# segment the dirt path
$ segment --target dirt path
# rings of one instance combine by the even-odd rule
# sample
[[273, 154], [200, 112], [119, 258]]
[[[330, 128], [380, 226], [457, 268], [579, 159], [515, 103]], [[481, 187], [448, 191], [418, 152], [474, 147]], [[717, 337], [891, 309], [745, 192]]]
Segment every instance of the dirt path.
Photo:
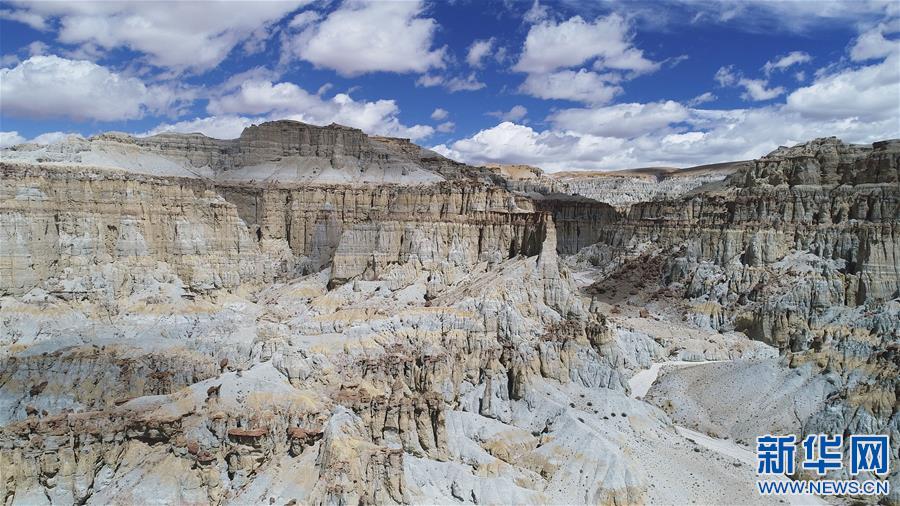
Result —
[[[676, 424], [677, 433], [703, 447], [739, 461], [753, 468], [757, 465], [756, 456], [754, 452], [731, 441], [712, 437]], [[653, 364], [650, 368], [640, 371], [629, 380], [629, 385], [631, 389], [631, 396], [636, 399], [641, 399], [646, 395], [658, 377], [660, 370], [665, 366], [671, 365], [682, 367], [690, 367], [712, 362], [713, 361], [698, 362], [668, 361]], [[783, 495], [783, 499], [792, 506], [828, 506], [828, 502], [817, 496], [811, 495]], [[770, 479], [782, 480], [790, 480], [785, 476], [770, 477]]]

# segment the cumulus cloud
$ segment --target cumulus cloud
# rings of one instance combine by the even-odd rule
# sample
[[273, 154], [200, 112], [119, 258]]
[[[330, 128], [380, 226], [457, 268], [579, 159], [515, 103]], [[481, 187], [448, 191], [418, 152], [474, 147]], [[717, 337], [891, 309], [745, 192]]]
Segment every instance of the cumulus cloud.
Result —
[[644, 58], [643, 51], [634, 47], [627, 21], [616, 13], [587, 22], [578, 15], [560, 23], [545, 18], [532, 26], [526, 38], [522, 52], [513, 70], [529, 74], [518, 90], [536, 98], [569, 100], [590, 104], [606, 104], [623, 89], [617, 83], [626, 79], [657, 70], [661, 64]]
[[359, 0], [348, 0], [319, 23], [312, 23], [287, 41], [290, 51], [296, 56], [312, 63], [318, 67], [332, 69], [345, 76], [355, 76], [372, 72], [423, 73], [431, 69], [444, 67], [444, 48], [432, 49], [433, 37], [438, 25], [434, 19], [422, 17], [424, 6], [420, 1], [400, 2], [367, 2]]
[[869, 142], [899, 135], [897, 124], [889, 120], [867, 123], [852, 119], [846, 119], [811, 122], [801, 115], [775, 106], [765, 108], [727, 111], [691, 110], [686, 130], [681, 132], [664, 129], [630, 138], [606, 137], [571, 131], [552, 129], [540, 131], [508, 122], [483, 130], [468, 138], [432, 148], [447, 157], [472, 163], [520, 163], [538, 166], [549, 171], [572, 170], [613, 170], [649, 166], [670, 166], [683, 167], [715, 162], [755, 158], [769, 152], [781, 145], [791, 145], [817, 137], [836, 135], [849, 142]]
[[719, 68], [715, 74], [714, 79], [718, 82], [720, 86], [729, 86], [733, 85], [738, 81], [738, 77], [734, 69], [733, 64], [728, 66], [724, 66]]
[[540, 4], [539, 0], [534, 0], [533, 4], [528, 11], [527, 10], [524, 16], [524, 20], [529, 23], [538, 23], [547, 19], [549, 14], [548, 9]]
[[599, 168], [607, 157], [615, 158], [617, 152], [624, 146], [624, 141], [620, 139], [598, 137], [550, 130], [536, 131], [530, 127], [509, 122], [503, 122], [494, 127], [480, 131], [471, 137], [457, 141], [448, 146], [442, 144], [432, 148], [444, 156], [477, 164], [488, 163], [522, 163], [540, 166], [549, 170], [563, 170], [567, 168]]
[[495, 111], [486, 113], [487, 115], [496, 117], [502, 121], [516, 122], [522, 120], [527, 114], [527, 108], [521, 105], [515, 105], [508, 111]]
[[469, 46], [466, 58], [467, 63], [471, 66], [477, 68], [482, 67], [482, 60], [489, 55], [492, 50], [495, 40], [494, 38], [483, 40], [476, 40]]
[[897, 94], [900, 89], [900, 52], [895, 52], [880, 63], [820, 76], [810, 85], [796, 90], [787, 97], [787, 109], [801, 113], [807, 117], [832, 119], [841, 118], [854, 118], [865, 121], [879, 121], [892, 119], [897, 125], [900, 112], [900, 99]]
[[773, 99], [785, 93], [785, 88], [780, 86], [769, 89], [767, 80], [742, 78], [738, 81], [738, 85], [744, 87], [745, 91], [741, 96], [744, 100], [764, 101]]
[[593, 104], [602, 104], [607, 103], [623, 90], [620, 86], [608, 83], [601, 74], [584, 69], [576, 71], [565, 70], [544, 74], [530, 74], [520, 87], [521, 91], [537, 98], [550, 99], [561, 99]]
[[578, 15], [562, 22], [543, 21], [531, 27], [526, 38], [522, 54], [513, 69], [517, 71], [533, 74], [551, 72], [558, 69], [578, 66], [593, 60], [595, 69], [605, 68], [643, 73], [655, 71], [660, 65], [643, 56], [643, 51], [633, 47], [628, 25], [625, 19], [616, 13], [588, 22]]
[[277, 119], [292, 119], [319, 125], [337, 123], [361, 129], [371, 134], [387, 135], [418, 139], [431, 135], [435, 131], [432, 127], [424, 125], [405, 126], [399, 119], [399, 108], [394, 100], [358, 101], [346, 94], [340, 93], [329, 99], [311, 93], [293, 83], [287, 82], [274, 83], [268, 80], [249, 80], [232, 89], [226, 90], [210, 99], [207, 108], [210, 117], [163, 125], [153, 131], [169, 129], [176, 131], [187, 131], [191, 128], [214, 137], [230, 138], [238, 136], [243, 128], [250, 124]]
[[895, 53], [900, 52], [900, 40], [886, 38], [884, 34], [898, 31], [897, 29], [891, 30], [887, 24], [883, 23], [861, 34], [854, 42], [850, 51], [850, 56], [853, 61], [864, 61], [873, 59], [884, 58]]
[[741, 94], [741, 98], [745, 100], [760, 101], [770, 100], [784, 94], [786, 90], [781, 86], [770, 88], [767, 80], [746, 78], [739, 72], [735, 71], [733, 64], [725, 67], [720, 67], [713, 78], [723, 87], [730, 86], [736, 86], [744, 88], [745, 91]]
[[84, 1], [74, 2], [15, 2], [13, 10], [4, 16], [33, 26], [58, 27], [57, 40], [62, 43], [107, 50], [126, 48], [145, 55], [147, 62], [153, 65], [178, 70], [205, 71], [218, 65], [238, 45], [246, 41], [309, 0], [287, 0], [275, 2], [234, 1], [230, 2], [133, 2]]
[[6, 148], [18, 144], [26, 143], [45, 144], [43, 145], [55, 143], [75, 134], [67, 133], [58, 131], [43, 133], [31, 139], [25, 138], [16, 131], [0, 131], [0, 149]]
[[460, 76], [449, 77], [441, 75], [424, 74], [416, 80], [416, 86], [429, 87], [441, 86], [453, 93], [463, 91], [476, 91], [485, 88], [487, 85], [479, 80], [474, 72], [464, 77]]
[[164, 123], [138, 136], [147, 136], [167, 132], [190, 133], [201, 133], [209, 137], [221, 139], [230, 139], [237, 138], [246, 127], [266, 121], [264, 117], [255, 118], [233, 115], [226, 115], [222, 116], [213, 116], [180, 121], [175, 123]]
[[711, 92], [706, 92], [689, 100], [687, 104], [690, 106], [696, 106], [705, 103], [711, 102], [717, 100], [717, 96]]
[[809, 62], [812, 58], [808, 53], [800, 51], [793, 51], [772, 61], [768, 61], [762, 68], [767, 76], [776, 70], [782, 71], [792, 66]]
[[[699, 109], [673, 102], [619, 104], [605, 107], [564, 109], [553, 113], [547, 119], [550, 126], [543, 131], [507, 121], [482, 130], [472, 136], [433, 148], [446, 156], [472, 163], [523, 163], [538, 166], [550, 171], [583, 169], [608, 170], [646, 166], [686, 166], [759, 157], [781, 145], [791, 145], [818, 137], [835, 135], [848, 142], [869, 143], [880, 139], [900, 137], [897, 91], [900, 87], [900, 55], [892, 54], [880, 62], [857, 68], [846, 68], [821, 74], [809, 85], [789, 94], [784, 103], [749, 109]], [[724, 82], [738, 85], [743, 78], [726, 69], [719, 75]]]
[[26, 142], [26, 138], [22, 136], [16, 131], [0, 131], [0, 149], [19, 144]]
[[455, 123], [451, 121], [447, 121], [442, 123], [437, 126], [436, 131], [443, 133], [447, 133], [451, 132], [455, 130]]
[[436, 108], [430, 115], [431, 119], [438, 121], [442, 120], [448, 117], [449, 113], [447, 110], [440, 108]]
[[553, 125], [559, 129], [607, 137], [627, 138], [651, 132], [688, 119], [689, 113], [687, 108], [675, 101], [652, 103], [625, 103], [606, 107], [566, 109], [551, 114], [548, 119]]
[[44, 16], [24, 10], [0, 9], [0, 19], [4, 19], [12, 21], [16, 21], [27, 25], [36, 30], [43, 31], [48, 29], [47, 21]]
[[5, 114], [38, 118], [66, 117], [78, 120], [92, 119], [102, 121], [124, 120], [141, 118], [148, 110], [159, 114], [177, 106], [180, 100], [190, 94], [180, 95], [177, 89], [161, 85], [147, 86], [138, 78], [125, 76], [88, 61], [71, 60], [54, 56], [34, 56], [14, 67], [0, 69], [0, 106]]
[[321, 14], [315, 11], [309, 10], [296, 14], [287, 25], [292, 29], [301, 30], [321, 19]]

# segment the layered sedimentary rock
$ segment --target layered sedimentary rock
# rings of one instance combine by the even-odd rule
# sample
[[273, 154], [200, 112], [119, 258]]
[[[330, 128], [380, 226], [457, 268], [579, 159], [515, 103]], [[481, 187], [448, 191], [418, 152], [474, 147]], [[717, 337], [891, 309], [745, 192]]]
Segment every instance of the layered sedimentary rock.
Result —
[[[643, 264], [658, 263], [656, 279], [690, 302], [685, 317], [717, 329], [734, 329], [781, 349], [789, 366], [800, 369], [812, 363], [814, 374], [826, 374], [830, 381], [825, 403], [800, 421], [803, 433], [889, 433], [894, 440], [900, 436], [900, 417], [896, 411], [900, 361], [894, 351], [900, 343], [900, 191], [900, 141], [876, 142], [873, 147], [846, 145], [833, 138], [777, 150], [730, 178], [726, 188], [676, 200], [634, 204], [624, 219], [592, 232], [601, 237], [600, 243], [580, 253], [580, 259], [617, 269], [631, 258]], [[608, 278], [596, 284], [596, 289], [608, 290], [614, 281]]]
[[122, 268], [149, 267], [164, 261], [194, 291], [264, 283], [322, 269], [332, 263], [335, 280], [377, 276], [388, 264], [448, 260], [457, 265], [472, 265], [485, 256], [497, 261], [514, 255], [536, 255], [544, 239], [547, 217], [535, 211], [530, 201], [495, 187], [463, 183], [435, 185], [423, 188], [390, 186], [362, 187], [328, 185], [285, 187], [227, 185], [186, 178], [161, 178], [84, 169], [2, 164], [0, 223], [2, 241], [0, 267], [0, 291], [18, 296], [38, 286], [51, 293], [69, 293], [75, 297], [93, 290], [113, 289], [123, 281], [107, 284], [95, 278], [98, 263]]
[[212, 179], [222, 181], [353, 183], [387, 183], [426, 184], [446, 180], [490, 178], [491, 172], [468, 167], [446, 159], [434, 152], [412, 144], [408, 140], [366, 136], [361, 130], [334, 124], [323, 127], [283, 119], [249, 127], [236, 139], [223, 140], [210, 138], [200, 134], [162, 134], [146, 137], [135, 137], [120, 133], [103, 134], [87, 139], [73, 137], [63, 142], [44, 146], [29, 144], [17, 146], [3, 152], [3, 160], [24, 163], [56, 164], [110, 168], [157, 176], [171, 176]]
[[748, 162], [730, 162], [682, 169], [668, 168], [653, 168], [603, 172], [576, 171], [554, 173], [547, 176], [548, 186], [554, 190], [579, 195], [610, 204], [626, 211], [629, 206], [640, 202], [675, 199], [706, 185], [711, 187], [748, 166]]

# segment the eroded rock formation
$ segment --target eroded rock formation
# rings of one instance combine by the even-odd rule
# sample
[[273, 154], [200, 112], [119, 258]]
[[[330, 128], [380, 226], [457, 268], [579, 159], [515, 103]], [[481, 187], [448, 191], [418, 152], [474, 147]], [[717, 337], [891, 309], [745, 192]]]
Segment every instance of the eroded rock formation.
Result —
[[[670, 356], [683, 360], [763, 360], [786, 379], [792, 368], [805, 371], [819, 396], [803, 412], [802, 431], [897, 433], [898, 143], [863, 148], [828, 139], [774, 152], [713, 187], [703, 187], [677, 199], [634, 203], [627, 209], [562, 192], [571, 190], [530, 169], [526, 188], [505, 174], [452, 162], [401, 139], [371, 138], [354, 129], [277, 122], [247, 129], [238, 140], [169, 134], [142, 139], [113, 134], [41, 148], [30, 145], [0, 154], [0, 413], [0, 495], [6, 504], [142, 502], [232, 504], [259, 503], [544, 503], [741, 502], [757, 476], [738, 463], [711, 470], [701, 449], [675, 432], [670, 417], [691, 424], [689, 410], [649, 396], [666, 411], [628, 396], [630, 375]], [[692, 479], [723, 487], [683, 487]]]

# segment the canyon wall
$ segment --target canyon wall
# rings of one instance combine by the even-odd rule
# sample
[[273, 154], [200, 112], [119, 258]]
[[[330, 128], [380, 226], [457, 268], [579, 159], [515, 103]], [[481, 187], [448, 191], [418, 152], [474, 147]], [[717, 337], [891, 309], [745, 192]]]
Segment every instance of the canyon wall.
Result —
[[130, 268], [151, 266], [165, 261], [192, 290], [199, 291], [264, 283], [317, 271], [330, 264], [336, 283], [357, 276], [370, 279], [379, 275], [387, 264], [449, 260], [461, 265], [472, 265], [484, 258], [499, 260], [521, 254], [536, 255], [546, 235], [546, 217], [527, 200], [495, 187], [471, 184], [443, 184], [420, 187], [327, 185], [283, 187], [229, 185], [188, 178], [160, 178], [81, 168], [49, 168], [3, 163], [0, 187], [0, 291], [19, 296], [37, 286], [54, 293], [68, 292], [74, 296], [111, 287], [97, 284], [96, 265], [115, 264]]
[[[897, 413], [900, 359], [894, 351], [900, 343], [900, 187], [900, 141], [877, 142], [872, 148], [844, 144], [834, 138], [818, 140], [791, 148], [781, 148], [730, 177], [724, 188], [674, 200], [634, 204], [622, 221], [598, 224], [592, 234], [599, 237], [599, 243], [581, 252], [579, 257], [614, 270], [635, 268], [636, 263], [660, 265], [656, 275], [665, 287], [690, 303], [685, 316], [711, 328], [740, 330], [750, 337], [780, 348], [792, 368], [811, 363], [840, 386], [826, 409], [806, 420], [805, 432], [840, 433], [845, 430], [864, 433], [890, 433], [895, 440], [900, 434], [900, 417]], [[608, 290], [613, 280], [600, 280], [595, 289]]]

